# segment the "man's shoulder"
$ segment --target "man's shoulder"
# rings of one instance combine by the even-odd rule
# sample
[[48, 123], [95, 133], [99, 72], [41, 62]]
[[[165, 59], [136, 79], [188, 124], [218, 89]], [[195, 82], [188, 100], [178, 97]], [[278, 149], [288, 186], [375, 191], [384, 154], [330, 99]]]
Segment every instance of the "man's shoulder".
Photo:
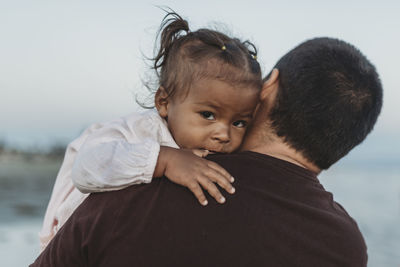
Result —
[[245, 151], [241, 152], [235, 152], [230, 154], [220, 153], [210, 154], [205, 158], [208, 160], [213, 161], [222, 165], [230, 165], [235, 166], [242, 165], [239, 163], [244, 163], [248, 164], [254, 162], [252, 163], [256, 162], [250, 156], [249, 158], [249, 153], [248, 151]]
[[[135, 258], [141, 257], [148, 263], [152, 261], [153, 257], [162, 259], [164, 263], [173, 261], [186, 263], [186, 259], [191, 259], [200, 252], [204, 255], [208, 255], [201, 266], [207, 266], [218, 247], [225, 259], [230, 258], [233, 267], [245, 258], [250, 259], [259, 264], [267, 260], [276, 266], [351, 266], [346, 263], [359, 263], [365, 255], [365, 245], [357, 227], [347, 219], [347, 215], [342, 212], [342, 217], [322, 207], [310, 202], [309, 195], [321, 193], [319, 188], [295, 198], [293, 196], [295, 190], [303, 190], [301, 186], [282, 181], [281, 177], [275, 178], [273, 173], [257, 173], [258, 177], [253, 177], [254, 172], [246, 172], [249, 162], [257, 160], [243, 153], [225, 155], [211, 155], [207, 158], [223, 165], [236, 176], [235, 186], [238, 191], [233, 195], [226, 195], [227, 203], [221, 205], [211, 200], [207, 207], [200, 206], [188, 189], [172, 183], [164, 178], [154, 179], [152, 183], [132, 186], [122, 190], [110, 192], [93, 194], [83, 203], [75, 217], [84, 220], [85, 228], [82, 232], [90, 243], [98, 251], [103, 251], [110, 243], [121, 248], [128, 244], [136, 251]], [[115, 258], [132, 257], [132, 252], [123, 255], [125, 250], [121, 249], [121, 255], [106, 255]], [[241, 242], [230, 242], [232, 236]], [[212, 261], [221, 261], [220, 255]], [[193, 243], [197, 246], [182, 245]], [[131, 245], [132, 238], [136, 241]], [[182, 257], [182, 250], [186, 251]], [[212, 249], [206, 249], [211, 245]]]
[[[284, 251], [291, 246], [301, 246], [304, 254], [312, 247], [326, 258], [331, 257], [333, 261], [342, 259], [342, 263], [355, 262], [366, 262], [366, 247], [365, 242], [356, 222], [351, 217], [342, 206], [334, 201], [332, 193], [326, 191], [312, 172], [293, 164], [262, 154], [250, 152], [241, 152], [236, 154], [222, 155], [212, 155], [207, 158], [220, 164], [236, 178], [237, 194], [245, 194], [247, 198], [243, 198], [243, 202], [250, 203], [255, 199], [254, 205], [259, 206], [245, 208], [248, 213], [256, 209], [258, 214], [257, 219], [270, 229], [275, 229], [273, 233], [266, 230], [265, 240], [269, 240], [276, 236], [276, 241], [285, 236], [285, 242], [276, 244]], [[324, 262], [324, 258], [317, 257], [317, 261]], [[303, 257], [297, 253], [292, 253], [294, 258], [296, 256]], [[305, 261], [313, 259], [305, 257]]]

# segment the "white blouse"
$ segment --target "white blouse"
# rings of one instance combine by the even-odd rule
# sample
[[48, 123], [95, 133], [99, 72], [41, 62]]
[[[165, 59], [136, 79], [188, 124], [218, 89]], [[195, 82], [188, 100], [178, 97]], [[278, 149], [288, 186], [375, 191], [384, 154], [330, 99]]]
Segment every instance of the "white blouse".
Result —
[[68, 145], [63, 163], [57, 176], [50, 201], [47, 208], [42, 229], [39, 234], [42, 251], [58, 230], [88, 195], [87, 193], [117, 190], [122, 189], [134, 184], [151, 182], [158, 157], [160, 146], [166, 146], [178, 148], [168, 129], [166, 122], [161, 118], [156, 110], [150, 110], [142, 113], [134, 113], [124, 117], [104, 123], [97, 123], [90, 126], [76, 139]]

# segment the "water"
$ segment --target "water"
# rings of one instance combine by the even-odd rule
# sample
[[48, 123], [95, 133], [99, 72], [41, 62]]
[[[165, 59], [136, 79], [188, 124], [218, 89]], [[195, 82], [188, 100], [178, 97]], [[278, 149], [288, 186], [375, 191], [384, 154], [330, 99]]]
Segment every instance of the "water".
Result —
[[358, 168], [341, 167], [339, 166], [321, 175], [320, 178], [321, 182], [327, 190], [333, 192], [335, 200], [344, 205], [345, 208], [357, 222], [367, 244], [369, 257], [368, 266], [389, 266], [400, 267], [400, 168], [372, 168], [368, 167]]
[[8, 267], [15, 267], [28, 266], [37, 256], [39, 251], [38, 240], [38, 232], [41, 224], [41, 220], [35, 220], [31, 219], [9, 224], [0, 223], [0, 252], [1, 266]]
[[38, 233], [40, 229], [46, 206], [49, 200], [55, 176], [62, 161], [24, 155], [8, 155], [0, 154], [0, 260], [0, 266], [8, 267], [27, 266], [37, 257], [39, 251], [38, 238]]
[[[358, 223], [368, 246], [369, 262], [368, 266], [373, 267], [391, 266], [400, 267], [400, 167], [387, 166], [384, 168], [370, 165], [366, 166], [356, 166], [349, 164], [342, 164], [320, 175], [321, 182], [327, 190], [334, 193], [335, 200], [342, 204], [351, 215]], [[12, 157], [6, 157], [0, 154], [0, 252], [1, 266], [9, 267], [26, 266], [36, 258], [39, 250], [37, 233], [39, 232], [43, 215], [50, 196], [52, 186], [61, 161], [42, 158], [16, 156]]]

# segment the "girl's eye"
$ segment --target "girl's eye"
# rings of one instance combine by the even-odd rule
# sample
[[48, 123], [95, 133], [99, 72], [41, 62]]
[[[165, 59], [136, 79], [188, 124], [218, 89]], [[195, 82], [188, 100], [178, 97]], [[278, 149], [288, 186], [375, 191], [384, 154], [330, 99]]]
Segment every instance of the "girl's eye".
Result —
[[206, 119], [209, 120], [214, 120], [215, 118], [214, 113], [213, 113], [209, 111], [204, 111], [200, 112], [201, 116]]
[[243, 120], [238, 120], [240, 121], [236, 121], [232, 124], [236, 127], [243, 128], [247, 126], [247, 122]]

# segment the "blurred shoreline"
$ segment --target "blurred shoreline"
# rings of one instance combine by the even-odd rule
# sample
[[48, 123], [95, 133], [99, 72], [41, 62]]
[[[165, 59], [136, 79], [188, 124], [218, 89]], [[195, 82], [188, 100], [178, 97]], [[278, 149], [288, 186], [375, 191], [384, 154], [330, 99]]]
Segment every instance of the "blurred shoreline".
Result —
[[56, 176], [64, 155], [65, 148], [61, 149], [57, 147], [56, 149], [43, 152], [34, 151], [24, 151], [13, 149], [0, 149], [0, 223], [7, 223], [28, 220], [35, 218], [42, 218], [49, 199]]
[[49, 146], [44, 147], [46, 148], [30, 147], [18, 148], [17, 146], [13, 146], [7, 145], [4, 141], [0, 141], [0, 162], [15, 160], [33, 161], [48, 160], [62, 160], [66, 149], [67, 145], [63, 144], [56, 144]]
[[5, 265], [3, 266], [26, 266], [31, 263], [37, 256], [39, 252], [39, 242], [38, 235], [56, 176], [61, 164], [65, 151], [65, 147], [61, 146], [55, 146], [50, 149], [44, 150], [22, 150], [14, 148], [5, 147], [0, 145], [0, 256]]

